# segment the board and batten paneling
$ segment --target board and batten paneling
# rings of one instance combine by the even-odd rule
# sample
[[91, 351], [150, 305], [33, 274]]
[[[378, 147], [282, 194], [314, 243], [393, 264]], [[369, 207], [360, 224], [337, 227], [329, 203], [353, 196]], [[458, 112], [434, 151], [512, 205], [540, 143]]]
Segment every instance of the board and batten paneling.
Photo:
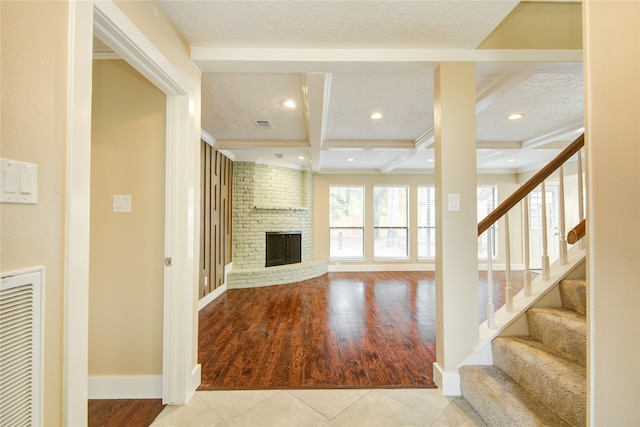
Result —
[[201, 211], [200, 266], [200, 289], [199, 293], [200, 299], [224, 284], [224, 268], [231, 260], [231, 223], [232, 175], [233, 165], [231, 160], [205, 142], [201, 141]]

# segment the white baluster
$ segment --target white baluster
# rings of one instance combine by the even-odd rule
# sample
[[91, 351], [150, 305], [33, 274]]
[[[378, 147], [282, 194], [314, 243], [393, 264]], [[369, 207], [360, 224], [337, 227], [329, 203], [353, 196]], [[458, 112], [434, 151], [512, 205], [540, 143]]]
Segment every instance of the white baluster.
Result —
[[[582, 150], [579, 150], [577, 154], [577, 163], [578, 169], [577, 167], [578, 181], [578, 206], [579, 222], [585, 218], [584, 213], [584, 200], [583, 191], [584, 189], [583, 185], [582, 158]], [[578, 244], [580, 249], [584, 249], [583, 240], [582, 238]]]
[[511, 272], [510, 249], [510, 240], [509, 223], [508, 218], [509, 214], [508, 213], [504, 215], [505, 232], [505, 269], [506, 279], [505, 292], [505, 296], [506, 312], [513, 312], [513, 290], [511, 284]]
[[528, 298], [531, 294], [531, 282], [530, 259], [530, 239], [529, 210], [529, 194], [523, 200], [523, 207], [524, 215], [523, 222], [524, 234], [523, 238], [524, 242], [524, 266], [525, 270], [524, 275], [524, 295]]
[[565, 221], [565, 202], [564, 179], [564, 173], [563, 171], [564, 167], [560, 165], [559, 172], [559, 240], [558, 242], [559, 246], [559, 258], [562, 265], [566, 265], [568, 261], [567, 244], [566, 238]]
[[488, 292], [487, 315], [487, 322], [490, 329], [494, 328], [494, 313], [493, 290], [493, 276], [492, 253], [493, 230], [490, 226], [487, 231], [487, 282]]
[[544, 180], [541, 185], [542, 196], [541, 199], [541, 203], [542, 235], [542, 274], [543, 280], [548, 280], [550, 276], [549, 269], [550, 269], [548, 251], [548, 237], [547, 226], [546, 193], [546, 186]]

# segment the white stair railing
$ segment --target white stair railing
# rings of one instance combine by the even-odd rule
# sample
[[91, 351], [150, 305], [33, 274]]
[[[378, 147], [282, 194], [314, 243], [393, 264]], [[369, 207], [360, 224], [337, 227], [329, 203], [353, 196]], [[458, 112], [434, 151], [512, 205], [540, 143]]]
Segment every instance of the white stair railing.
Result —
[[548, 231], [546, 179], [555, 171], [559, 169], [559, 194], [558, 209], [559, 257], [562, 264], [568, 264], [568, 250], [566, 236], [564, 167], [562, 166], [577, 152], [577, 170], [578, 180], [577, 197], [578, 215], [582, 220], [584, 216], [582, 162], [581, 149], [584, 144], [583, 134], [561, 153], [495, 209], [484, 219], [478, 225], [478, 238], [486, 233], [487, 260], [487, 325], [490, 329], [495, 328], [495, 305], [493, 263], [494, 224], [504, 217], [504, 236], [505, 286], [504, 290], [505, 308], [507, 312], [513, 311], [514, 289], [512, 285], [511, 248], [511, 233], [509, 221], [509, 211], [522, 200], [523, 219], [522, 223], [524, 276], [523, 281], [524, 296], [530, 296], [532, 278], [530, 248], [530, 209], [529, 196], [532, 191], [539, 187], [541, 192], [540, 225], [542, 236], [541, 250], [542, 256], [541, 263], [542, 277], [545, 281], [550, 279], [550, 267]]
[[564, 166], [559, 167], [559, 243], [559, 258], [562, 265], [566, 265], [568, 261], [567, 244], [566, 238], [565, 221], [565, 197], [564, 174]]

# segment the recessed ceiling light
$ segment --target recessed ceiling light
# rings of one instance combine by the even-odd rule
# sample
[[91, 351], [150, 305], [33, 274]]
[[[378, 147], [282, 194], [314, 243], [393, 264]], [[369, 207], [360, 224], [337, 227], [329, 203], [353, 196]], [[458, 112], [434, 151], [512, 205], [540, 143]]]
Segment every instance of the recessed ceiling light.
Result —
[[373, 112], [369, 117], [374, 120], [377, 120], [382, 118], [383, 117], [381, 113], [377, 112]]
[[514, 162], [517, 160], [515, 158], [511, 158], [506, 161], [510, 162]]
[[434, 162], [434, 159], [433, 158], [429, 158], [428, 160], [427, 158], [427, 162]]
[[510, 120], [517, 120], [522, 118], [523, 116], [523, 114], [519, 113], [516, 113], [512, 114], [507, 117], [509, 121]]
[[350, 157], [349, 157], [345, 160], [348, 162], [353, 162], [354, 160], [354, 158]]
[[305, 157], [301, 155], [299, 156], [298, 157], [299, 160], [304, 160], [305, 158]]
[[285, 107], [293, 109], [296, 108], [296, 103], [292, 100], [286, 100], [283, 104]]

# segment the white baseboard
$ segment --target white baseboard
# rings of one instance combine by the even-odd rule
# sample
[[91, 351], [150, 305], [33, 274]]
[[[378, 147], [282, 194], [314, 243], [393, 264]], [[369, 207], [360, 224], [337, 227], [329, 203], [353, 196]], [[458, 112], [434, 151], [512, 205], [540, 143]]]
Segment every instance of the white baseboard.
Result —
[[433, 376], [434, 382], [442, 392], [446, 396], [461, 396], [460, 383], [460, 377], [459, 372], [449, 372], [443, 371], [437, 363], [433, 363]]
[[[400, 271], [435, 271], [435, 262], [426, 262], [417, 264], [413, 263], [401, 264], [388, 264], [382, 263], [370, 264], [339, 262], [329, 262], [329, 272], [377, 272]], [[493, 271], [505, 271], [506, 269], [504, 264], [493, 264]], [[512, 271], [524, 271], [524, 264], [512, 264]], [[477, 268], [481, 271], [486, 271], [487, 267], [486, 263], [479, 263]]]
[[330, 272], [377, 272], [400, 271], [435, 271], [435, 264], [431, 263], [411, 264], [385, 264], [381, 263], [375, 264], [338, 263], [332, 263], [330, 262], [328, 270]]
[[88, 377], [88, 399], [158, 399], [163, 397], [163, 377], [160, 375], [152, 375], [148, 376], [115, 376], [93, 377]]
[[202, 309], [211, 302], [226, 291], [227, 287], [226, 282], [225, 284], [217, 288], [198, 301], [198, 311]]

